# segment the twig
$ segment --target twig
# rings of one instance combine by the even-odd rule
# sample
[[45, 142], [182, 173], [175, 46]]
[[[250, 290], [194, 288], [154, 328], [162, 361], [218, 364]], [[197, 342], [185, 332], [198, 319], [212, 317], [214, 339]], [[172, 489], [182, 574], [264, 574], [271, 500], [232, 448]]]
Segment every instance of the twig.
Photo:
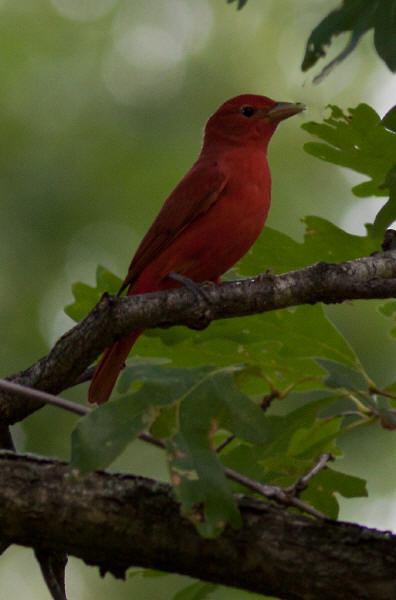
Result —
[[347, 417], [352, 416], [361, 418], [368, 418], [364, 415], [362, 415], [362, 413], [358, 411], [348, 410], [336, 414], [337, 417]]
[[382, 396], [392, 399], [396, 400], [396, 394], [394, 394], [385, 390], [379, 389], [378, 388], [374, 386], [375, 387], [371, 387], [369, 391], [373, 394], [381, 395]]
[[38, 400], [46, 404], [49, 404], [76, 414], [85, 415], [92, 411], [89, 408], [63, 398], [58, 397], [43, 391], [9, 381], [4, 379], [0, 379], [0, 389], [2, 389], [30, 399]]
[[327, 463], [334, 460], [334, 457], [329, 453], [325, 453], [320, 455], [315, 463], [311, 469], [304, 475], [299, 478], [293, 485], [288, 488], [286, 488], [287, 492], [298, 495], [307, 488], [309, 481], [319, 473], [323, 469], [327, 468]]
[[301, 500], [295, 495], [294, 485], [289, 488], [284, 488], [261, 483], [251, 479], [229, 468], [224, 468], [227, 477], [262, 495], [267, 498], [285, 506], [293, 506], [301, 511], [321, 519], [327, 518], [325, 514], [319, 511]]
[[139, 436], [139, 439], [146, 442], [156, 446], [160, 448], [165, 449], [165, 443], [155, 438], [150, 433], [146, 432], [142, 432]]
[[[11, 392], [14, 392], [23, 396], [30, 398], [38, 399], [47, 404], [84, 416], [89, 414], [93, 410], [88, 407], [83, 406], [63, 398], [49, 394], [45, 392], [17, 384], [0, 378], [0, 389], [4, 389]], [[165, 444], [153, 437], [150, 433], [143, 432], [139, 435], [139, 439], [161, 448], [165, 449]]]
[[[312, 507], [298, 498], [299, 493], [307, 487], [309, 481], [322, 469], [326, 468], [327, 462], [334, 460], [330, 452], [320, 456], [312, 468], [303, 476], [298, 479], [293, 486], [286, 488], [261, 483], [227, 467], [224, 467], [224, 471], [227, 478], [232, 480], [279, 504], [286, 506], [293, 506], [301, 511], [318, 518], [327, 518], [325, 514]], [[139, 437], [142, 440], [161, 448], [165, 448], [165, 444], [148, 433], [141, 433]], [[230, 436], [222, 444], [228, 443], [236, 436]], [[221, 445], [216, 449], [216, 453]]]
[[215, 450], [216, 453], [219, 453], [228, 445], [235, 439], [235, 435], [231, 434], [233, 435], [230, 435], [217, 446]]

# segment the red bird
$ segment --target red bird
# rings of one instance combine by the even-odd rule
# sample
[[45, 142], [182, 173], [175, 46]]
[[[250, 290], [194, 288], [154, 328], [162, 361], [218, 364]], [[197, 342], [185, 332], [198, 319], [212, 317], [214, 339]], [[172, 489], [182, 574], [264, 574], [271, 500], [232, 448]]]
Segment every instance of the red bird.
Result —
[[[170, 277], [173, 272], [196, 282], [209, 281], [218, 283], [220, 276], [233, 266], [250, 248], [260, 233], [266, 220], [270, 204], [271, 177], [266, 155], [268, 144], [279, 122], [303, 110], [303, 105], [275, 101], [265, 96], [246, 94], [227, 100], [209, 119], [205, 128], [202, 149], [197, 160], [167, 199], [139, 246], [120, 291], [128, 288], [128, 295], [147, 293], [176, 287], [181, 284]], [[89, 402], [101, 404], [107, 401], [131, 348], [143, 330], [136, 330], [107, 348], [94, 373], [88, 393]]]

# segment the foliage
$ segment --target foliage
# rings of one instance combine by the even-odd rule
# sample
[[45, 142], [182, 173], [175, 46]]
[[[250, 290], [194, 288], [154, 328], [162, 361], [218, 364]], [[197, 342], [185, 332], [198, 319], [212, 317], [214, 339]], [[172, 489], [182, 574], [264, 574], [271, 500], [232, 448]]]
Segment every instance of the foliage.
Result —
[[380, 196], [389, 195], [389, 199], [378, 213], [374, 223], [370, 227], [371, 234], [381, 236], [387, 226], [396, 219], [396, 161], [395, 109], [391, 110], [382, 121], [375, 111], [365, 103], [345, 113], [336, 106], [330, 106], [331, 114], [322, 124], [312, 122], [306, 123], [301, 127], [323, 140], [327, 143], [308, 142], [304, 147], [307, 152], [323, 160], [349, 168], [372, 178], [352, 188], [353, 193], [359, 197], [364, 197], [374, 195]]
[[[341, 456], [337, 441], [352, 429], [376, 422], [389, 429], [396, 428], [396, 413], [393, 401], [396, 382], [383, 390], [368, 376], [351, 346], [329, 320], [321, 307], [302, 307], [212, 324], [208, 331], [194, 332], [180, 327], [146, 332], [134, 349], [134, 354], [118, 383], [118, 396], [79, 421], [72, 436], [72, 464], [84, 470], [107, 467], [142, 431], [148, 431], [163, 445], [174, 490], [182, 505], [183, 513], [189, 517], [203, 536], [218, 536], [227, 524], [239, 528], [240, 520], [233, 492], [251, 493], [238, 482], [226, 480], [224, 468], [232, 469], [257, 482], [289, 487], [311, 468], [320, 454], [330, 452], [335, 457]], [[351, 189], [358, 199], [374, 195], [387, 198], [364, 237], [350, 234], [322, 218], [311, 216], [304, 218], [305, 233], [303, 242], [297, 242], [283, 233], [267, 227], [253, 248], [238, 264], [232, 275], [251, 276], [270, 268], [277, 273], [299, 268], [320, 260], [337, 262], [368, 255], [379, 247], [385, 229], [396, 217], [396, 108], [391, 109], [383, 119], [366, 103], [345, 111], [334, 105], [330, 105], [330, 115], [322, 123], [308, 122], [302, 128], [321, 141], [308, 141], [304, 148], [311, 155], [324, 161], [351, 169], [368, 178]], [[361, 0], [345, 0], [342, 6], [328, 15], [310, 35], [303, 63], [304, 71], [314, 65], [334, 36], [350, 30], [350, 41], [344, 51], [323, 70], [321, 77], [353, 50], [364, 33], [374, 27], [376, 49], [391, 70], [396, 70], [394, 39], [386, 34], [394, 1], [366, 3]], [[365, 481], [350, 474], [340, 472], [337, 468], [321, 471], [302, 494], [302, 500], [333, 518], [337, 518], [339, 509], [337, 494], [347, 498], [367, 495]], [[79, 320], [91, 309], [104, 291], [115, 292], [122, 281], [102, 267], [98, 267], [95, 287], [79, 283], [73, 286], [74, 302], [65, 309], [72, 318]], [[176, 594], [175, 600], [211, 597], [218, 586], [197, 581]], [[394, 302], [387, 302], [380, 309], [385, 320], [393, 319], [396, 309]], [[237, 0], [238, 11], [248, 0]]]
[[[329, 452], [337, 459], [341, 458], [339, 440], [357, 427], [378, 423], [388, 429], [396, 428], [396, 382], [383, 388], [365, 371], [348, 339], [344, 338], [320, 306], [302, 306], [292, 309], [215, 323], [206, 331], [194, 332], [181, 327], [145, 332], [118, 383], [118, 396], [78, 421], [72, 435], [72, 464], [83, 470], [106, 468], [142, 431], [148, 431], [164, 446], [171, 482], [185, 512], [203, 536], [214, 537], [228, 524], [235, 528], [241, 524], [233, 492], [252, 493], [240, 484], [226, 479], [224, 467], [262, 483], [289, 486], [311, 468], [320, 453]], [[306, 152], [317, 159], [353, 170], [367, 179], [351, 189], [358, 199], [373, 195], [384, 198], [384, 204], [364, 236], [352, 235], [319, 216], [306, 216], [304, 241], [300, 242], [268, 226], [252, 250], [242, 259], [236, 269], [240, 276], [251, 276], [270, 268], [279, 273], [323, 260], [336, 262], [367, 255], [379, 249], [384, 230], [396, 217], [396, 106], [383, 119], [366, 103], [347, 110], [331, 104], [329, 116], [321, 123], [308, 122], [302, 127], [317, 140], [305, 143]], [[76, 129], [73, 102], [82, 100], [70, 82], [59, 90], [52, 85], [49, 94], [67, 97], [71, 117], [64, 120], [79, 149], [69, 166], [91, 176], [81, 180], [95, 199], [94, 209], [111, 203], [115, 192], [128, 198], [144, 164], [151, 166], [161, 154], [170, 181], [175, 174], [168, 153], [157, 144], [165, 110], [171, 127], [187, 130], [178, 107], [161, 103], [160, 115], [144, 109], [144, 119], [136, 108], [137, 119], [126, 137], [139, 139], [133, 127], [145, 129], [148, 119], [155, 121], [154, 143], [127, 158], [126, 146], [109, 162], [107, 155], [102, 178], [98, 177], [97, 157], [83, 140], [88, 130], [97, 128], [96, 117], [86, 119], [84, 136]], [[317, 82], [354, 50], [365, 33], [373, 30], [376, 51], [392, 72], [396, 70], [395, 28], [396, 0], [345, 0], [340, 7], [324, 18], [308, 37], [302, 69], [313, 67], [337, 35], [350, 34], [346, 48], [322, 70]], [[30, 235], [42, 226], [42, 210], [32, 202], [31, 187], [46, 188], [53, 212], [60, 212], [70, 228], [93, 219], [90, 201], [69, 213], [69, 199], [81, 186], [78, 180], [74, 187], [63, 169], [62, 129], [57, 133], [59, 117], [44, 121], [56, 152], [49, 162], [45, 146], [39, 165], [33, 159], [31, 173], [44, 173], [36, 186], [28, 186], [27, 199], [18, 198], [22, 208], [11, 229], [14, 243], [22, 215]], [[338, 517], [338, 496], [349, 498], [367, 495], [365, 481], [351, 474], [340, 472], [337, 464], [317, 474], [300, 498], [332, 518]], [[104, 292], [117, 293], [122, 280], [101, 265], [97, 268], [95, 286], [79, 282], [73, 285], [74, 300], [64, 311], [77, 322], [89, 312]], [[218, 586], [196, 581], [176, 594], [175, 600], [212, 598]], [[5, 104], [16, 124], [25, 99], [11, 80], [6, 82]], [[30, 173], [19, 176], [19, 165], [29, 157], [22, 155], [13, 128], [4, 147], [9, 155], [18, 154], [15, 182], [30, 181]], [[19, 129], [43, 132], [43, 117], [34, 108], [37, 103], [27, 100], [29, 118]], [[396, 336], [396, 301], [385, 302], [379, 309], [391, 335]], [[82, 70], [72, 68], [73, 80], [95, 88], [91, 62], [81, 61]], [[57, 172], [70, 183], [63, 194], [54, 194], [51, 184]], [[114, 149], [120, 143], [113, 133], [102, 132], [101, 146]], [[107, 114], [115, 128], [123, 129], [121, 114], [125, 106]], [[33, 70], [46, 52], [45, 42], [53, 48], [53, 38], [44, 41], [40, 56], [27, 61]], [[70, 30], [67, 24], [58, 45], [70, 49]], [[239, 10], [248, 5], [246, 0], [226, 0]], [[16, 58], [18, 70], [24, 62], [12, 48], [7, 53]], [[124, 192], [120, 183], [121, 163], [125, 162]], [[22, 326], [21, 341], [26, 345], [31, 338]], [[48, 257], [43, 249], [40, 261], [47, 268]], [[91, 33], [92, 39], [106, 36]], [[159, 573], [145, 571], [146, 576]], [[5, 187], [4, 202], [9, 194]]]
[[[319, 455], [325, 452], [340, 456], [336, 441], [351, 428], [377, 420], [391, 429], [396, 420], [391, 400], [377, 396], [381, 391], [367, 375], [348, 343], [326, 317], [321, 306], [299, 308], [215, 323], [205, 332], [195, 332], [182, 328], [149, 332], [135, 349], [142, 356], [133, 358], [121, 376], [118, 388], [120, 396], [81, 419], [72, 436], [72, 463], [83, 470], [107, 467], [142, 431], [149, 431], [164, 445], [169, 467], [170, 477], [185, 512], [204, 536], [218, 535], [227, 523], [238, 528], [240, 522], [232, 490], [245, 491], [240, 484], [228, 482], [222, 469], [226, 466], [262, 483], [289, 486], [310, 469]], [[305, 147], [310, 154], [369, 176], [370, 180], [352, 189], [358, 197], [374, 194], [383, 195], [396, 150], [395, 135], [367, 105], [360, 105], [346, 114], [339, 107], [331, 106], [331, 115], [323, 124], [307, 123], [303, 127], [326, 143], [308, 142]], [[236, 266], [240, 276], [250, 276], [271, 267], [277, 272], [295, 269], [319, 260], [341, 261], [369, 254], [378, 247], [383, 226], [395, 217], [390, 199], [369, 228], [370, 236], [354, 236], [319, 217], [307, 217], [304, 242], [298, 243], [279, 231], [267, 228], [253, 248]], [[353, 476], [326, 468], [302, 495], [313, 506], [335, 519], [339, 511], [335, 492], [348, 497], [366, 494], [364, 482]], [[117, 290], [120, 281], [100, 266], [96, 288], [77, 283], [73, 288], [75, 302], [66, 310], [76, 318], [91, 308], [109, 283]], [[288, 409], [280, 415], [275, 403], [264, 415], [268, 397], [287, 400]], [[173, 362], [164, 364], [156, 357], [165, 357]], [[390, 112], [385, 123], [393, 120]], [[221, 444], [231, 435], [229, 443]]]
[[[341, 6], [328, 14], [315, 28], [311, 33], [308, 39], [301, 69], [306, 71], [315, 65], [318, 60], [326, 55], [325, 47], [331, 45], [333, 38], [350, 31], [350, 38], [345, 48], [329, 63], [323, 69], [314, 81], [318, 82], [353, 52], [364, 34], [373, 29], [375, 47], [378, 54], [392, 72], [396, 72], [396, 42], [394, 34], [396, 27], [396, 0], [352, 0], [343, 0]], [[238, 10], [243, 8], [248, 0], [237, 0], [237, 6]], [[227, 0], [228, 4], [235, 0]]]
[[394, 31], [396, 27], [396, 0], [372, 0], [368, 2], [364, 0], [344, 0], [341, 6], [327, 15], [312, 32], [308, 40], [301, 70], [306, 71], [314, 65], [318, 59], [326, 55], [325, 47], [331, 44], [332, 38], [346, 32], [350, 32], [350, 39], [344, 50], [322, 70], [321, 74], [315, 78], [317, 82], [343, 60], [355, 49], [362, 36], [371, 29], [374, 29], [374, 41], [377, 52], [392, 72], [396, 71], [396, 52]]

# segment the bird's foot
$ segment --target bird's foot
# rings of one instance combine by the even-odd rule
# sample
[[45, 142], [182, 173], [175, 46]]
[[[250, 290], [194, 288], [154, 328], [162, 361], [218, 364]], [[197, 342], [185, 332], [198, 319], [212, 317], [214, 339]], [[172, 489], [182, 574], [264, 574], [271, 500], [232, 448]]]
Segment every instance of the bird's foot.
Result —
[[270, 281], [275, 281], [276, 279], [276, 275], [273, 269], [272, 268], [268, 268], [264, 273], [260, 273], [257, 277], [258, 280], [261, 281], [269, 280]]
[[[209, 296], [203, 288], [202, 284], [198, 284], [191, 279], [178, 273], [171, 272], [168, 277], [182, 284], [189, 290], [199, 299], [204, 299], [206, 303], [211, 304], [211, 301]], [[206, 284], [210, 282], [208, 282], [202, 282]]]

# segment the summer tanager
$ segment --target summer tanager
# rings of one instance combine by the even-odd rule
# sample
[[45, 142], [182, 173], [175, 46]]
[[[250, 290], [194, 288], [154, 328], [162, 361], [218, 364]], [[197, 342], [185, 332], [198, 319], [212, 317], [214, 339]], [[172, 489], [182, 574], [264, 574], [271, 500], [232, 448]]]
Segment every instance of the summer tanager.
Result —
[[[270, 205], [271, 176], [267, 160], [267, 146], [279, 122], [303, 110], [303, 105], [275, 101], [265, 96], [246, 94], [227, 100], [209, 119], [205, 128], [202, 148], [198, 159], [169, 196], [138, 248], [120, 291], [128, 288], [127, 295], [142, 294], [176, 287], [182, 284], [169, 276], [174, 273], [196, 282], [210, 281], [218, 283], [220, 276], [235, 264], [250, 248], [262, 230]], [[143, 330], [136, 330], [107, 348], [94, 373], [87, 396], [91, 403], [103, 403], [107, 401], [131, 348]]]

